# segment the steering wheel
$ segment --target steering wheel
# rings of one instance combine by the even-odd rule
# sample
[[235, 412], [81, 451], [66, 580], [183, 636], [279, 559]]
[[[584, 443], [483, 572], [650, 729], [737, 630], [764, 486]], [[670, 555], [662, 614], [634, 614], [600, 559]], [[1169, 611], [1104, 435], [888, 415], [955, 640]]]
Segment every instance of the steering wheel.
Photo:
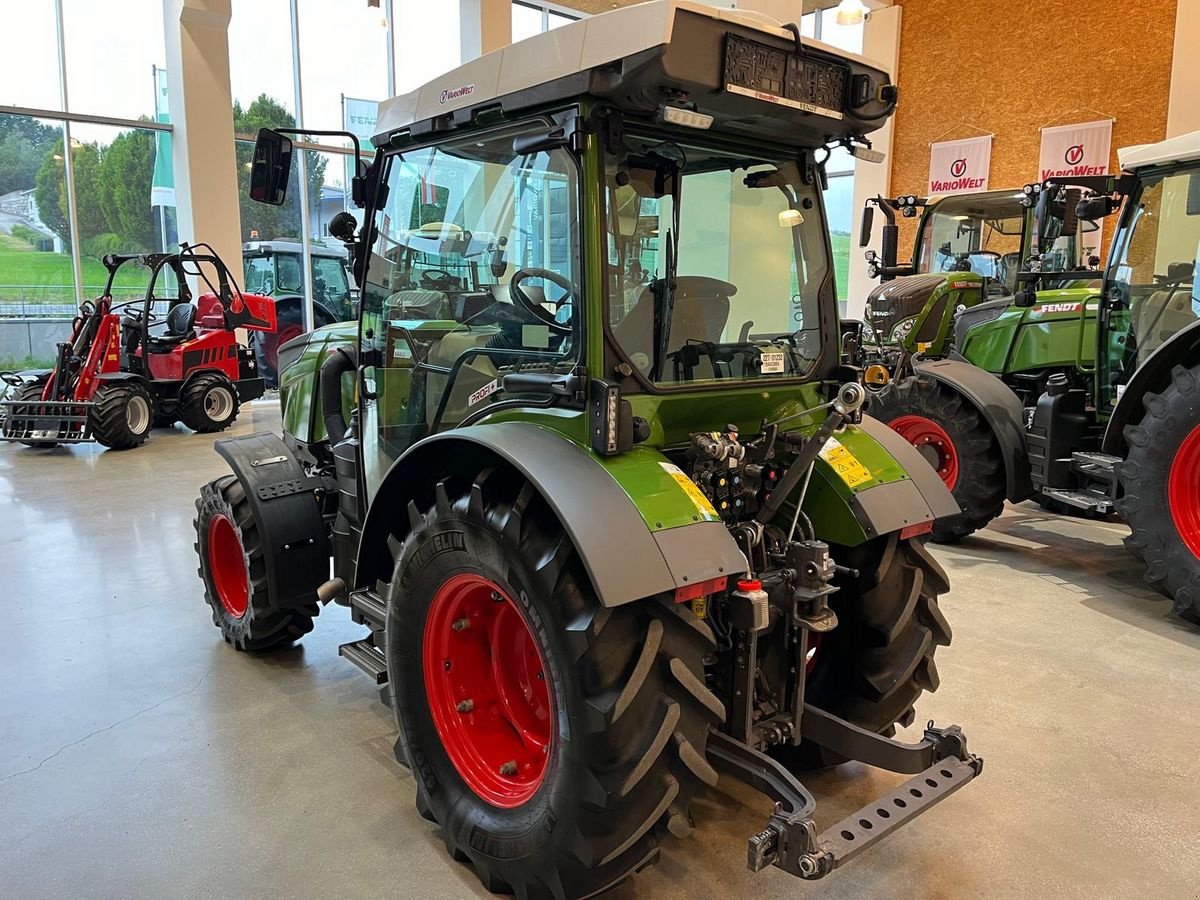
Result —
[[444, 292], [457, 288], [459, 284], [458, 278], [444, 269], [429, 269], [421, 272], [420, 283], [422, 288]]
[[[514, 271], [509, 284], [509, 292], [516, 304], [536, 318], [539, 323], [544, 324], [553, 332], [561, 334], [570, 334], [573, 329], [571, 323], [558, 321], [555, 314], [563, 306], [573, 302], [576, 292], [575, 286], [569, 278], [551, 270], [540, 268], [527, 268]], [[563, 289], [566, 293], [558, 299], [545, 301], [555, 307], [555, 313], [551, 313], [542, 304], [531, 299], [521, 287], [521, 282], [529, 278], [544, 279]]]

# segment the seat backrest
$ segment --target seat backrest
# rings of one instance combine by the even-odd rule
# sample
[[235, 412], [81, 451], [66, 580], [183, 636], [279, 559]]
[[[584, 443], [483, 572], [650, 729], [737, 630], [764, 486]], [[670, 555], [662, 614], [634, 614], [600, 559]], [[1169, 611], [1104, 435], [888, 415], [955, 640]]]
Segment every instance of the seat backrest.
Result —
[[174, 336], [180, 336], [188, 334], [193, 328], [196, 315], [196, 307], [190, 303], [179, 303], [172, 306], [166, 318], [167, 334]]

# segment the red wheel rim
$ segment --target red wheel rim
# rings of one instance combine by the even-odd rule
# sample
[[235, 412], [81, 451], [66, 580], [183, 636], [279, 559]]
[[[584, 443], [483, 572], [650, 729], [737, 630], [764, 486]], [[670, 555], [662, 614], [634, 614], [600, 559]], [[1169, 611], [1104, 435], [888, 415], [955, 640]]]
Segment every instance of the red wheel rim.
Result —
[[302, 327], [297, 324], [287, 324], [279, 328], [274, 336], [274, 340], [268, 339], [264, 348], [264, 354], [269, 364], [274, 368], [278, 369], [278, 348], [293, 339], [304, 333]]
[[945, 430], [935, 422], [925, 417], [916, 415], [904, 415], [892, 421], [890, 427], [921, 452], [934, 468], [947, 487], [952, 490], [956, 484], [959, 473], [959, 462], [955, 445]]
[[216, 514], [210, 521], [208, 528], [208, 551], [209, 567], [215, 591], [222, 606], [231, 617], [241, 619], [248, 610], [249, 584], [244, 553], [241, 542], [229, 518], [222, 514]]
[[438, 589], [431, 603], [423, 635], [423, 668], [428, 704], [436, 730], [454, 766], [469, 788], [485, 801], [499, 808], [515, 808], [527, 802], [537, 791], [545, 777], [551, 749], [554, 716], [544, 660], [525, 617], [513, 600], [492, 581], [474, 573], [453, 576]]
[[1184, 439], [1171, 465], [1168, 481], [1168, 500], [1170, 512], [1176, 528], [1184, 544], [1194, 556], [1200, 559], [1200, 425], [1196, 425]]

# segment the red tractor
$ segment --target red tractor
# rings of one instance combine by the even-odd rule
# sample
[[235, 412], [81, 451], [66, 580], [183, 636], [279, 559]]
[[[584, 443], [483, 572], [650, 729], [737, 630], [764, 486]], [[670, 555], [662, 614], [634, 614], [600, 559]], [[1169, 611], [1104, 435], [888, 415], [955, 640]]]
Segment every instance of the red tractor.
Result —
[[[207, 245], [185, 246], [177, 253], [105, 256], [103, 262], [109, 274], [102, 297], [84, 303], [73, 323], [70, 341], [59, 344], [55, 368], [15, 389], [2, 405], [5, 414], [0, 438], [39, 447], [94, 440], [110, 449], [130, 449], [143, 443], [154, 426], [167, 427], [179, 421], [201, 434], [222, 431], [234, 422], [241, 402], [261, 397], [264, 387], [252, 351], [237, 342], [235, 328], [273, 332], [277, 324], [271, 299], [241, 292], [222, 260]], [[113, 304], [112, 288], [117, 271], [128, 262], [149, 268], [149, 281], [143, 298]], [[189, 278], [208, 287], [193, 304]], [[169, 311], [160, 320], [154, 306], [170, 303]]]

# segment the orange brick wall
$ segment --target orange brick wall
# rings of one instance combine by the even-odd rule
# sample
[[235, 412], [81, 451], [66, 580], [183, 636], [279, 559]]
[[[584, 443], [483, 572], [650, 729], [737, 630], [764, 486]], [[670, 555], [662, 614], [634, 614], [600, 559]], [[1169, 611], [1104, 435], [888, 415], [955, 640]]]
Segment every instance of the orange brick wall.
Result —
[[[1036, 179], [1041, 126], [1081, 105], [1114, 117], [1112, 171], [1116, 171], [1116, 148], [1164, 139], [1177, 0], [939, 0], [897, 0], [902, 9], [899, 79], [902, 100], [896, 113], [892, 163], [892, 193], [924, 194], [927, 187], [930, 141], [953, 129], [945, 138], [972, 136], [977, 130], [955, 127], [963, 120], [994, 134], [990, 182], [991, 188], [1018, 187]], [[915, 220], [902, 219], [901, 256], [911, 247]], [[1101, 116], [1081, 111], [1054, 124], [1096, 120]]]

